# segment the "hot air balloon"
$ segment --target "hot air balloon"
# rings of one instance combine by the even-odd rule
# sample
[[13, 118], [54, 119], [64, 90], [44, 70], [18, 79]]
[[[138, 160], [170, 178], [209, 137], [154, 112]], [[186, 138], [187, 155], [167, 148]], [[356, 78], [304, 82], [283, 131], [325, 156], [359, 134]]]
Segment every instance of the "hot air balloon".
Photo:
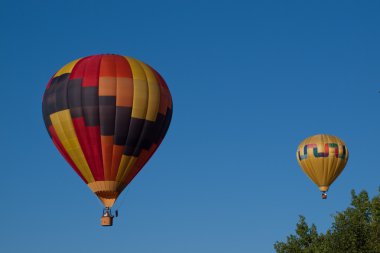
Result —
[[298, 162], [304, 172], [319, 188], [322, 193], [322, 199], [327, 199], [327, 192], [330, 186], [340, 174], [343, 170], [348, 160], [349, 156], [348, 150], [345, 143], [337, 137], [330, 135], [322, 134], [318, 134], [305, 139], [299, 144], [296, 155]]
[[90, 56], [78, 59], [69, 63], [56, 72], [47, 84], [42, 103], [43, 119], [50, 137], [58, 150], [75, 171], [105, 206], [101, 220], [101, 224], [105, 226], [111, 226], [114, 218], [111, 208], [120, 194], [130, 183], [151, 157], [161, 143], [168, 130], [172, 115], [172, 100], [170, 92], [164, 80], [156, 70], [140, 61], [132, 58], [118, 55], [104, 54]]

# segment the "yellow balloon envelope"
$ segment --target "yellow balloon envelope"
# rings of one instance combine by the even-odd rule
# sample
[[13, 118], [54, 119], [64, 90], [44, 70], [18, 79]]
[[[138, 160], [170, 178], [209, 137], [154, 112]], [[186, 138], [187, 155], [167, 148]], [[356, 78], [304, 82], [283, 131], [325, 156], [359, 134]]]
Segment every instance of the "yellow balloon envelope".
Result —
[[348, 160], [349, 154], [346, 145], [342, 140], [335, 136], [323, 134], [320, 134], [309, 137], [302, 141], [298, 147], [296, 156], [299, 164], [305, 173], [319, 188], [322, 192], [322, 198], [327, 198], [326, 192], [327, 192], [330, 186], [340, 174], [343, 170]]

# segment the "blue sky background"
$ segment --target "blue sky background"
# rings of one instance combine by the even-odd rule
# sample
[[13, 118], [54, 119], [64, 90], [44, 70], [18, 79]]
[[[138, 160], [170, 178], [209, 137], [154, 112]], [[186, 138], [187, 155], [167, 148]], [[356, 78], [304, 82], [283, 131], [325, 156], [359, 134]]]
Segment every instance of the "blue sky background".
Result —
[[[366, 189], [373, 197], [379, 188], [380, 90], [380, 2], [376, 1], [89, 1], [2, 1], [0, 12], [0, 61], [1, 95], [0, 154], [1, 159], [0, 252], [94, 252], [187, 253], [274, 252], [273, 243], [294, 231], [299, 214], [303, 214], [323, 232], [329, 227], [334, 213], [347, 207], [350, 201], [350, 189]], [[41, 114], [41, 100], [46, 84], [55, 71], [73, 59], [97, 53], [113, 53], [132, 56], [150, 64], [164, 76], [171, 90], [174, 102], [174, 115], [167, 137], [156, 154], [130, 186], [118, 206], [120, 215], [112, 228], [99, 227], [102, 206], [59, 154], [46, 133]], [[335, 134], [347, 143], [351, 155], [346, 169], [330, 189], [328, 201], [322, 201], [318, 189], [301, 171], [295, 157], [296, 148], [304, 138], [319, 133]]]

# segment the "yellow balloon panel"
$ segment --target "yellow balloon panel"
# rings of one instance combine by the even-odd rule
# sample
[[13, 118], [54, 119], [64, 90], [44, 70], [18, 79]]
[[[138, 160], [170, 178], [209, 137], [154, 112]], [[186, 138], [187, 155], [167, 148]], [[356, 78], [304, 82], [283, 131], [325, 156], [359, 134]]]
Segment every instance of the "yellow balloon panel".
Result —
[[322, 191], [327, 191], [329, 187], [342, 172], [348, 160], [349, 154], [346, 145], [342, 140], [335, 136], [322, 134], [318, 134], [308, 138], [301, 142], [297, 150], [296, 154], [298, 162], [305, 173], [320, 189]]

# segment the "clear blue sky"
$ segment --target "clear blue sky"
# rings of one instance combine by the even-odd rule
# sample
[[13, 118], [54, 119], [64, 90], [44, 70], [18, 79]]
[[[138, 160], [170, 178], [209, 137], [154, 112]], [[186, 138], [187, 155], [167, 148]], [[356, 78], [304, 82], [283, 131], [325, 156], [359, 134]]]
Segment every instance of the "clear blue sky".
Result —
[[[1, 100], [0, 149], [1, 159], [0, 252], [60, 253], [79, 252], [200, 253], [255, 253], [274, 252], [273, 243], [294, 231], [299, 214], [303, 214], [323, 232], [332, 221], [331, 215], [347, 207], [350, 201], [350, 189], [367, 189], [372, 197], [380, 185], [379, 155], [380, 129], [380, 15], [380, 1], [99, 1], [10, 1], [2, 1], [0, 12], [0, 54]], [[96, 53], [113, 53], [132, 56], [150, 64], [164, 76], [171, 90], [174, 103], [174, 114], [168, 134], [159, 150], [130, 186], [119, 208], [120, 216], [112, 228], [99, 227], [99, 220], [102, 208], [97, 199], [57, 152], [46, 132], [41, 115], [41, 99], [45, 86], [52, 74], [64, 64], [74, 59]], [[318, 133], [336, 134], [347, 143], [351, 155], [346, 169], [330, 190], [328, 201], [322, 201], [317, 187], [303, 174], [296, 161], [295, 152], [298, 145], [305, 137]]]

